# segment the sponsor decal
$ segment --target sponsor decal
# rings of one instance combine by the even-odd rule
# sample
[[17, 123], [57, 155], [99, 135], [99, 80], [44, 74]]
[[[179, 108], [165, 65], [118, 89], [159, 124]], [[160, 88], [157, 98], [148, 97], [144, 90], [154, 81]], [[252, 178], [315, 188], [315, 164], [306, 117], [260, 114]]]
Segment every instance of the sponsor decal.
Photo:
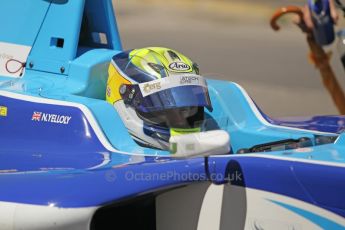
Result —
[[8, 108], [4, 106], [0, 106], [0, 116], [5, 117], [6, 117], [8, 112]]
[[143, 89], [145, 93], [149, 93], [153, 91], [160, 90], [162, 88], [161, 83], [162, 82], [157, 82], [155, 83], [148, 83], [144, 85]]
[[141, 92], [143, 96], [144, 97], [158, 92], [176, 87], [190, 85], [201, 86], [205, 88], [207, 88], [207, 86], [206, 82], [202, 76], [191, 74], [183, 74], [185, 75], [180, 75], [168, 77], [163, 78], [144, 83], [140, 83], [139, 86]]
[[180, 80], [180, 84], [182, 85], [189, 84], [198, 84], [199, 82], [199, 78], [196, 76], [181, 76]]
[[312, 152], [312, 148], [300, 148], [293, 150], [298, 153], [307, 153]]
[[187, 64], [183, 62], [174, 62], [170, 64], [169, 67], [171, 70], [176, 71], [187, 71], [191, 70], [191, 67]]
[[11, 55], [6, 53], [0, 53], [0, 59], [9, 60], [15, 58]]
[[6, 169], [4, 170], [0, 170], [0, 174], [9, 173], [14, 173], [19, 171], [15, 169]]
[[32, 121], [43, 122], [61, 124], [68, 125], [72, 117], [70, 116], [66, 116], [62, 115], [52, 114], [40, 112], [34, 112], [32, 116]]
[[190, 144], [186, 144], [185, 149], [188, 151], [194, 151], [195, 149], [195, 144], [193, 143], [188, 143]]
[[108, 97], [112, 96], [111, 95], [111, 89], [108, 85], [106, 91]]

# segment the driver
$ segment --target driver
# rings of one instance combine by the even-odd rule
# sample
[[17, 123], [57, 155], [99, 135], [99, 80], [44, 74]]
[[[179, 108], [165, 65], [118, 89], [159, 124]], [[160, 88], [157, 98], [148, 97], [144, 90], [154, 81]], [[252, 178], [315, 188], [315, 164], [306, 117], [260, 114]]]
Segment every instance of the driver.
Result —
[[119, 114], [130, 134], [136, 142], [142, 146], [161, 149], [169, 149], [169, 138], [174, 135], [194, 133], [203, 131], [204, 117], [204, 107], [212, 112], [212, 107], [209, 95], [206, 80], [199, 73], [198, 66], [185, 56], [180, 53], [170, 49], [155, 47], [152, 47], [121, 52], [113, 57], [109, 69], [109, 74], [106, 93], [106, 100], [113, 105]]

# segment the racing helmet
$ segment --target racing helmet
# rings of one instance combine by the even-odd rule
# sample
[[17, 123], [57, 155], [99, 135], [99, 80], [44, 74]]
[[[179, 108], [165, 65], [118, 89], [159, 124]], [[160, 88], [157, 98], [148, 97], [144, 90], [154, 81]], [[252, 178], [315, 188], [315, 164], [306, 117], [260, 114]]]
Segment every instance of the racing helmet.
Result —
[[152, 47], [147, 48], [135, 49], [119, 53], [113, 57], [109, 69], [109, 74], [106, 92], [106, 100], [114, 106], [132, 137], [136, 142], [142, 146], [163, 149], [169, 149], [169, 138], [173, 135], [179, 135], [197, 132], [201, 132], [204, 120], [204, 107], [212, 112], [212, 107], [209, 95], [206, 80], [199, 73], [198, 65], [185, 56], [178, 52], [168, 48]]

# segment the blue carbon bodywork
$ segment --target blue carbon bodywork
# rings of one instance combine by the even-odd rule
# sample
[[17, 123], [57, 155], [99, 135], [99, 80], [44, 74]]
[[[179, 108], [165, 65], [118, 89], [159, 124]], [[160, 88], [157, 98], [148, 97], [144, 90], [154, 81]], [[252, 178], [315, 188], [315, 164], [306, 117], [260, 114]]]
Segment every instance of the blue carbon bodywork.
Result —
[[[40, 172], [1, 174], [0, 179], [1, 183], [6, 186], [2, 186], [1, 197], [1, 201], [20, 203], [42, 205], [50, 205], [52, 204], [56, 207], [74, 208], [81, 207], [91, 207], [104, 205], [117, 202], [126, 199], [138, 196], [154, 191], [162, 191], [171, 187], [181, 186], [193, 182], [191, 174], [200, 174], [202, 178], [206, 178], [204, 175], [204, 163], [203, 159], [198, 159], [182, 161], [146, 159], [141, 163], [128, 163], [130, 158], [114, 153], [110, 157], [112, 163], [117, 165], [112, 167], [110, 166], [99, 169], [88, 169], [72, 170], [62, 169], [53, 171], [48, 169], [45, 171], [41, 169]], [[65, 160], [77, 161], [78, 159], [68, 158]], [[71, 166], [75, 167], [76, 163]]]
[[302, 117], [297, 117], [282, 119], [272, 119], [265, 115], [266, 119], [270, 121], [273, 124], [285, 126], [298, 128], [305, 129], [323, 131], [321, 132], [341, 133], [344, 131], [345, 127], [345, 118], [342, 116], [324, 116]]
[[[344, 167], [345, 159], [343, 155], [345, 149], [343, 145], [331, 144], [308, 149], [276, 152], [262, 154], [246, 155], [220, 156], [210, 157], [208, 161], [208, 166], [210, 175], [217, 175], [222, 174], [226, 177], [214, 181], [215, 184], [230, 183], [239, 186], [257, 189], [287, 196], [318, 206], [345, 217], [345, 203], [342, 195], [345, 188], [345, 172]], [[241, 179], [230, 181], [228, 179], [230, 175], [237, 173], [241, 174]], [[333, 164], [326, 165], [325, 162], [330, 162], [330, 158]]]
[[[322, 116], [306, 118], [273, 119], [262, 113], [241, 86], [231, 82], [207, 80], [213, 112], [206, 111], [206, 125], [207, 130], [222, 129], [231, 135], [231, 153], [221, 156], [200, 157], [189, 159], [177, 159], [167, 151], [151, 149], [139, 146], [131, 137], [114, 107], [105, 101], [105, 95], [109, 64], [112, 57], [123, 50], [110, 0], [47, 0], [43, 1], [21, 0], [12, 0], [0, 2], [0, 20], [5, 21], [15, 9], [19, 16], [0, 28], [0, 42], [31, 47], [26, 63], [23, 77], [0, 76], [0, 185], [0, 201], [45, 206], [50, 205], [67, 208], [96, 207], [155, 192], [208, 180], [218, 184], [228, 183], [227, 176], [237, 170], [244, 176], [242, 181], [230, 181], [234, 185], [262, 190], [301, 200], [345, 217], [345, 206], [343, 195], [345, 188], [345, 137], [342, 133], [345, 123], [344, 116]], [[307, 137], [312, 143], [308, 148], [243, 155], [234, 153], [241, 149], [247, 149], [257, 145], [289, 139], [296, 140]], [[338, 138], [337, 142], [321, 146], [316, 140], [318, 136]], [[223, 178], [211, 176], [223, 174]]]

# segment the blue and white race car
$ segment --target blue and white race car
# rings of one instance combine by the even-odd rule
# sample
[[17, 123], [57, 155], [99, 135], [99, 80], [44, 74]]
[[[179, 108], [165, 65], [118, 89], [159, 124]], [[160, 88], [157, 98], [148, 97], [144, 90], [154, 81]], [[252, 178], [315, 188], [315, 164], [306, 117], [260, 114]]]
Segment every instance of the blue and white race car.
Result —
[[[165, 50], [167, 63], [152, 56], [150, 61], [143, 62], [149, 52], [158, 53], [163, 49], [151, 48], [150, 52], [139, 50], [130, 53], [123, 51], [113, 11], [112, 0], [2, 0], [0, 6], [0, 156], [0, 229], [72, 229], [189, 229], [334, 229], [345, 229], [345, 136], [342, 132], [345, 126], [345, 116], [324, 116], [285, 120], [276, 120], [267, 116], [260, 110], [242, 87], [235, 83], [202, 78], [191, 61], [178, 53]], [[202, 111], [203, 128], [190, 127], [187, 131], [179, 116], [188, 119], [203, 107], [210, 107]], [[145, 121], [137, 128], [131, 128], [130, 113], [119, 112], [128, 107], [134, 108], [131, 113]], [[122, 76], [117, 88], [109, 87], [111, 76]], [[159, 133], [153, 124], [167, 123], [168, 131]], [[159, 106], [170, 111], [164, 114], [156, 112]], [[193, 109], [168, 110], [176, 106]], [[160, 77], [163, 73], [173, 75], [168, 78]], [[139, 131], [150, 138], [135, 135]], [[145, 77], [145, 81], [138, 80], [137, 76]], [[131, 65], [139, 67], [135, 73]], [[156, 137], [159, 141], [150, 143]]]

